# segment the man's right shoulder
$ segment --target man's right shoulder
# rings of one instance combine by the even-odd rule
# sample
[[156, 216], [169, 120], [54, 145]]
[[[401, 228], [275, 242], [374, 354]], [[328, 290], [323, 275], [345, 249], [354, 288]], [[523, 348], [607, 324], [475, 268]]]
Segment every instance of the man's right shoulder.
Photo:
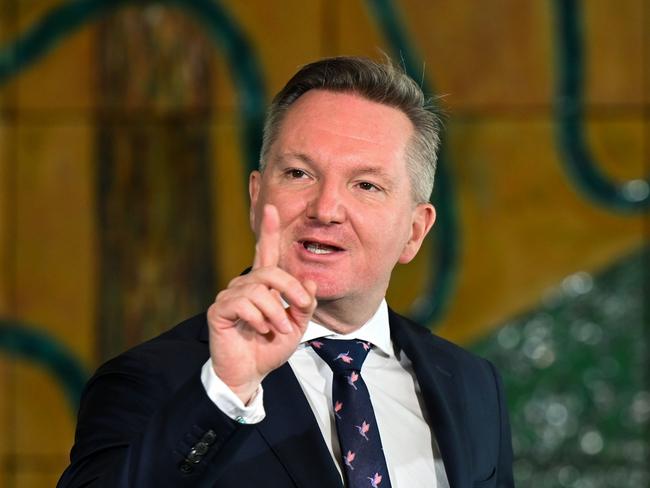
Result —
[[173, 368], [177, 373], [181, 373], [178, 369], [193, 371], [201, 367], [209, 357], [207, 321], [206, 313], [204, 312], [187, 319], [177, 325], [155, 337], [135, 346], [107, 361], [99, 367], [94, 376], [110, 373], [131, 371], [136, 370], [140, 371], [145, 370], [151, 373], [165, 371]]

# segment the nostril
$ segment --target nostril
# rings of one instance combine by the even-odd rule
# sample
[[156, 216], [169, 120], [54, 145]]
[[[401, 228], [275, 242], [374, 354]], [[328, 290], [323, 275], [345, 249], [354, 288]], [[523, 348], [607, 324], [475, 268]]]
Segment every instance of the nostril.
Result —
[[340, 223], [344, 220], [344, 210], [339, 200], [335, 198], [325, 198], [321, 195], [310, 202], [307, 206], [307, 210], [306, 214], [308, 218], [318, 221], [325, 224]]

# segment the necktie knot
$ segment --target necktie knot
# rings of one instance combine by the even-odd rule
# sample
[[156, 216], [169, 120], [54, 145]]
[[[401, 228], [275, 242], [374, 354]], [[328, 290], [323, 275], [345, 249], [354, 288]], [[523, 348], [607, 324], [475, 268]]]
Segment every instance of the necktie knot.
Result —
[[340, 374], [352, 371], [361, 371], [362, 366], [372, 346], [370, 343], [359, 340], [337, 340], [322, 338], [310, 341], [309, 343], [314, 350], [330, 367], [334, 374]]

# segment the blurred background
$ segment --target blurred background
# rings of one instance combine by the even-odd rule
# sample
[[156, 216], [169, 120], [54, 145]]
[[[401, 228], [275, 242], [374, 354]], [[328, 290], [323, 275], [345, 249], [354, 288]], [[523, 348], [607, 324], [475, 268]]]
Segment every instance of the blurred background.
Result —
[[493, 360], [503, 373], [511, 412], [518, 487], [650, 487], [650, 417], [648, 288], [650, 177], [650, 0], [278, 0], [167, 0], [0, 0], [0, 488], [53, 487], [66, 464], [73, 439], [76, 408], [83, 383], [102, 361], [208, 307], [217, 291], [250, 263], [254, 242], [247, 224], [247, 173], [256, 166], [265, 104], [299, 66], [320, 57], [342, 54], [381, 58], [384, 51], [411, 74], [430, 95], [440, 95], [449, 114], [434, 199], [440, 218], [417, 261], [396, 271], [388, 302], [433, 330]]

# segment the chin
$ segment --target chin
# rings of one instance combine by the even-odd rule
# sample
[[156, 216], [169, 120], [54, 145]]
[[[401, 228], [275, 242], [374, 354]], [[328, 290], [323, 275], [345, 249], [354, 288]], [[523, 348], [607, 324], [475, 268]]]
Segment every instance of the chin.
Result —
[[332, 299], [339, 298], [342, 294], [340, 283], [332, 282], [332, 280], [324, 279], [323, 279], [316, 276], [312, 277], [307, 277], [307, 279], [311, 279], [313, 281], [317, 284], [317, 292], [316, 294], [318, 299]]
[[324, 286], [319, 285], [317, 291], [316, 295], [316, 299], [321, 302], [333, 301], [344, 297], [344, 293], [339, 289], [334, 289], [330, 287]]
[[310, 280], [317, 284], [317, 289], [316, 298], [319, 300], [334, 300], [338, 298], [342, 298], [344, 294], [344, 290], [339, 279], [335, 276], [330, 276], [326, 273], [318, 272], [311, 272], [302, 270], [304, 271], [295, 273], [294, 276], [304, 283], [305, 281]]

